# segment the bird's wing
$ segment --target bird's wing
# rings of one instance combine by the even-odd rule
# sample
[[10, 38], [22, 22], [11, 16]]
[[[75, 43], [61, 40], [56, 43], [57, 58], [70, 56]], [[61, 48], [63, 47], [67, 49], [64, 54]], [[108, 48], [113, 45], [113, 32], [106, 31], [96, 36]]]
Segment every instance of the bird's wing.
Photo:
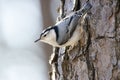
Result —
[[64, 19], [62, 20], [65, 20], [58, 23], [59, 28], [58, 26], [59, 30], [62, 30], [60, 31], [59, 31], [59, 35], [60, 39], [59, 37], [57, 41], [59, 45], [65, 44], [71, 37], [73, 35], [74, 31], [76, 28], [79, 18], [77, 15], [72, 15], [72, 16], [67, 18], [67, 17]]

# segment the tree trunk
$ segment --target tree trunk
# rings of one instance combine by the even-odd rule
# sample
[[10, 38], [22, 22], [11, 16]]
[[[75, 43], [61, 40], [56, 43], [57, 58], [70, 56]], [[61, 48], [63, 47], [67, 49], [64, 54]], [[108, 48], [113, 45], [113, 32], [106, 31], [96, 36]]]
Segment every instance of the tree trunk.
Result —
[[[82, 25], [80, 21], [81, 29], [82, 29], [81, 36], [77, 36], [80, 37], [82, 37], [81, 38], [77, 46], [75, 46], [72, 50], [68, 51], [68, 48], [55, 48], [55, 49], [51, 58], [51, 64], [52, 68], [50, 74], [50, 79], [53, 80], [120, 80], [120, 0], [89, 0], [89, 1], [92, 5], [92, 7], [90, 11], [88, 13], [89, 16], [84, 20], [84, 24], [83, 22]], [[86, 3], [86, 0], [61, 0], [61, 5], [59, 9], [60, 14], [59, 19], [61, 19], [73, 11], [79, 10], [81, 6], [83, 6], [84, 3]]]

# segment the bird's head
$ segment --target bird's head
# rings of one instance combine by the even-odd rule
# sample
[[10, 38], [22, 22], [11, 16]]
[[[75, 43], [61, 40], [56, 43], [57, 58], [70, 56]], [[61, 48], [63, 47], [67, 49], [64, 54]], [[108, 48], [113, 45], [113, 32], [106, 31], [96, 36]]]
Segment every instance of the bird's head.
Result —
[[52, 42], [56, 41], [56, 36], [54, 28], [50, 27], [46, 28], [48, 29], [43, 30], [41, 34], [40, 35], [39, 40], [38, 38], [35, 42], [41, 41], [42, 42], [49, 43], [47, 44], [52, 44]]

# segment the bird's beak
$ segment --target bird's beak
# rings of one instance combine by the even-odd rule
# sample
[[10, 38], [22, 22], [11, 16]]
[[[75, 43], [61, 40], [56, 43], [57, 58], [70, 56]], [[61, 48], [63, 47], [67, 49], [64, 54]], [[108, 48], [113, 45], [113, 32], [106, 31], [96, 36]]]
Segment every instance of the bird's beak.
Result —
[[41, 37], [40, 35], [40, 38], [34, 41], [35, 42], [39, 42], [37, 41], [41, 40]]
[[40, 38], [36, 40], [33, 42], [38, 42], [40, 39]]

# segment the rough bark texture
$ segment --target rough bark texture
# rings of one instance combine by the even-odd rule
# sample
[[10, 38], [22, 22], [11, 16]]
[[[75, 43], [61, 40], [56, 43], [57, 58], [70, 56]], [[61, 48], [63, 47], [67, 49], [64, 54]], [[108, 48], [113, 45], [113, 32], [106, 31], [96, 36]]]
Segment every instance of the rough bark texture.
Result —
[[[120, 80], [120, 0], [90, 0], [88, 1], [92, 4], [92, 8], [88, 14], [89, 16], [85, 19], [84, 24], [80, 22], [80, 25], [82, 25], [82, 31], [81, 35], [82, 37], [78, 44], [73, 50], [69, 51], [68, 52], [68, 48], [55, 48], [55, 50], [53, 52], [54, 57], [52, 58], [51, 65], [52, 67], [50, 75], [51, 80]], [[78, 10], [86, 1], [87, 0], [61, 0], [60, 14], [59, 19], [60, 19], [64, 17], [72, 11]]]

